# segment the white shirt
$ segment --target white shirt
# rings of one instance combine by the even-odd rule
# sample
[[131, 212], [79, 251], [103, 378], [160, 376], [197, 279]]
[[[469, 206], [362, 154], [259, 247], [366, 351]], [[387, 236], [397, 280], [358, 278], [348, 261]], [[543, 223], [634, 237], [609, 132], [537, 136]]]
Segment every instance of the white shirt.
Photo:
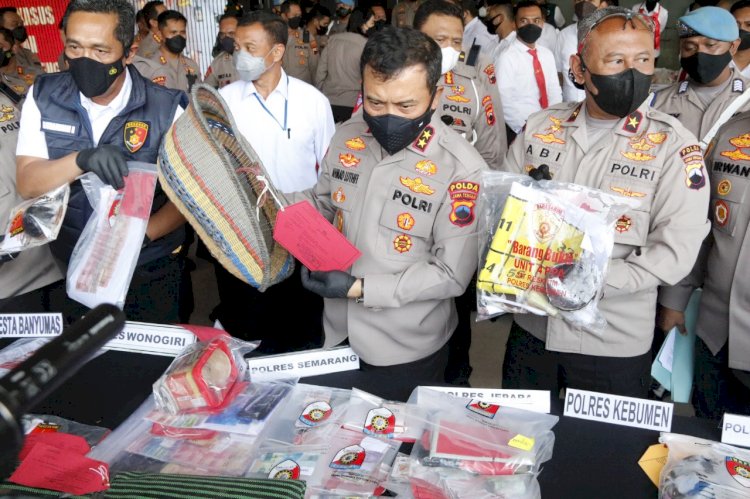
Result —
[[491, 58], [494, 62], [504, 50], [505, 51], [513, 42], [516, 38], [516, 32], [514, 29], [509, 35], [504, 38], [502, 38], [492, 52]]
[[[41, 114], [33, 96], [33, 85], [29, 89], [22, 109], [18, 142], [16, 149], [16, 156], [29, 156], [44, 159], [49, 159], [48, 151], [44, 132], [41, 121]], [[88, 117], [91, 126], [93, 145], [97, 146], [100, 139], [112, 119], [119, 115], [125, 108], [129, 100], [132, 89], [132, 81], [129, 71], [127, 71], [124, 82], [119, 92], [109, 104], [103, 106], [95, 103], [79, 92], [80, 102]], [[177, 119], [184, 111], [181, 107], [177, 106], [173, 121]]]
[[573, 24], [561, 30], [558, 39], [558, 44], [556, 53], [555, 53], [558, 71], [562, 74], [562, 93], [563, 101], [567, 102], [582, 101], [585, 97], [585, 91], [577, 89], [573, 84], [568, 75], [570, 68], [570, 57], [578, 52], [577, 48], [578, 44], [577, 37], [577, 24]]
[[[635, 5], [631, 8], [635, 12], [640, 12], [644, 14], [648, 17], [652, 17], [655, 12], [659, 22], [659, 31], [660, 37], [663, 37], [665, 28], [666, 28], [668, 20], [668, 10], [659, 2], [656, 3], [654, 10], [649, 12], [646, 7], [646, 1]], [[663, 45], [663, 38], [661, 38], [659, 50], [655, 48], [655, 57], [659, 57], [661, 45]]]
[[542, 28], [542, 34], [536, 43], [536, 46], [542, 46], [547, 48], [554, 54], [557, 47], [559, 30], [550, 24], [545, 22]]
[[[517, 38], [495, 61], [496, 76], [506, 124], [515, 132], [519, 133], [530, 115], [542, 109], [539, 102], [540, 94], [534, 72], [532, 55], [528, 53], [529, 48]], [[537, 44], [536, 48], [538, 56], [544, 75], [549, 107], [562, 101], [562, 94], [557, 75], [554, 56], [550, 50]]]
[[264, 101], [252, 82], [237, 81], [219, 90], [233, 114], [239, 130], [258, 155], [269, 175], [274, 186], [283, 193], [302, 191], [315, 185], [318, 177], [317, 165], [321, 164], [335, 130], [331, 108], [328, 99], [314, 87], [285, 73], [282, 68], [281, 77], [277, 86]]
[[488, 57], [499, 42], [499, 37], [495, 34], [489, 33], [485, 25], [481, 22], [480, 18], [476, 17], [464, 26], [463, 43], [464, 49], [467, 54], [472, 45], [476, 44], [481, 46], [480, 53]]
[[[745, 77], [746, 78], [750, 78], [750, 64], [748, 64], [743, 70], [739, 71], [741, 75]], [[737, 66], [734, 60], [732, 60], [729, 64], [730, 67], [736, 68]]]

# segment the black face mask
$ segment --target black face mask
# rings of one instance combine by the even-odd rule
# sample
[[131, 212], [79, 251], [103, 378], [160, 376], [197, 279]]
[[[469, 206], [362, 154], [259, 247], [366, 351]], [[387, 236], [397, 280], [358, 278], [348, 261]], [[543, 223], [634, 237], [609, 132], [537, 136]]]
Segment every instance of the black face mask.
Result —
[[13, 54], [11, 51], [0, 51], [0, 67], [5, 67], [9, 64]]
[[25, 26], [18, 26], [12, 30], [13, 37], [20, 43], [22, 43], [26, 41], [28, 37], [28, 34], [26, 30]]
[[289, 28], [294, 29], [300, 28], [299, 27], [301, 23], [301, 18], [300, 16], [296, 16], [288, 19], [288, 24]]
[[694, 81], [701, 84], [709, 83], [717, 78], [728, 65], [731, 61], [732, 57], [729, 51], [716, 55], [699, 52], [689, 57], [681, 59], [681, 66], [690, 77]]
[[372, 36], [375, 32], [382, 30], [386, 25], [386, 21], [382, 20], [377, 20], [379, 21], [375, 21], [374, 26], [369, 29], [366, 33], [365, 36], [370, 37], [368, 36]]
[[338, 8], [336, 11], [337, 18], [341, 19], [346, 17], [351, 13], [350, 9], [344, 8]]
[[234, 38], [227, 36], [223, 37], [225, 38], [221, 38], [219, 43], [221, 50], [229, 54], [233, 54], [235, 49], [235, 42]]
[[542, 27], [532, 24], [528, 24], [517, 29], [517, 35], [519, 39], [526, 43], [531, 44], [535, 43], [540, 37], [542, 33]]
[[750, 31], [740, 30], [739, 33], [741, 42], [738, 48], [739, 51], [742, 51], [750, 49]]
[[597, 10], [597, 7], [593, 3], [586, 1], [582, 1], [574, 5], [574, 11], [578, 20], [579, 21], [583, 19]]
[[165, 47], [171, 52], [175, 54], [179, 54], [185, 49], [186, 45], [186, 38], [180, 35], [178, 35], [171, 38], [166, 38], [164, 41]]
[[597, 95], [589, 92], [596, 103], [602, 110], [608, 114], [622, 118], [632, 113], [645, 101], [649, 94], [652, 77], [632, 68], [613, 75], [599, 75], [589, 72], [591, 81], [598, 91]]
[[390, 114], [378, 116], [370, 116], [363, 107], [363, 119], [369, 127], [371, 132], [380, 145], [387, 151], [390, 156], [405, 148], [411, 143], [415, 141], [426, 125], [430, 122], [433, 112], [431, 104], [434, 97], [434, 92], [427, 109], [422, 115], [414, 119], [410, 119]]
[[481, 21], [484, 25], [489, 33], [492, 34], [496, 34], [496, 30], [498, 25], [500, 24], [496, 25], [494, 23], [494, 19], [495, 19], [501, 15], [498, 15], [492, 18], [482, 18]]
[[319, 36], [323, 36], [327, 34], [328, 30], [328, 26], [324, 26], [326, 27], [321, 27], [317, 29], [317, 35]]
[[66, 57], [68, 64], [69, 70], [77, 86], [81, 93], [88, 98], [96, 97], [105, 93], [124, 70], [123, 62], [120, 59], [113, 63], [105, 64], [86, 57], [81, 57], [72, 59]]

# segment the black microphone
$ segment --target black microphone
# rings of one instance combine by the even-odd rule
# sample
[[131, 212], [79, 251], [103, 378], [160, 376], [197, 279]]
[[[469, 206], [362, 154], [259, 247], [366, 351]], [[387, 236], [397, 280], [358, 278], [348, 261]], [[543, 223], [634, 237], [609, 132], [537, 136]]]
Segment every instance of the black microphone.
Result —
[[15, 469], [18, 454], [22, 447], [24, 436], [20, 420], [21, 416], [37, 405], [74, 374], [103, 346], [125, 327], [125, 314], [114, 305], [104, 304], [96, 307], [74, 324], [65, 329], [61, 335], [43, 346], [34, 354], [0, 379], [0, 479], [6, 478]]

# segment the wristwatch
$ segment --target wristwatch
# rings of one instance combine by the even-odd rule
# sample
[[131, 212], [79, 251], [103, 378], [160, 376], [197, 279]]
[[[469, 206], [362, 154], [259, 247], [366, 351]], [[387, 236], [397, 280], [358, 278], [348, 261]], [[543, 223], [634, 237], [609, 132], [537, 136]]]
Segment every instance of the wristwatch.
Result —
[[365, 277], [361, 278], [361, 294], [359, 297], [355, 298], [355, 303], [361, 304], [364, 303], [364, 278]]

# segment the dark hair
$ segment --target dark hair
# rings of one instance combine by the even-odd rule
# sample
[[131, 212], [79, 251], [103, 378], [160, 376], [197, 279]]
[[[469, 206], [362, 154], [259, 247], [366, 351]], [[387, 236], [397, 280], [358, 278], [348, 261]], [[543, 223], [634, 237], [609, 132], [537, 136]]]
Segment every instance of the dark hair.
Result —
[[135, 27], [135, 12], [131, 3], [127, 0], [71, 0], [66, 10], [63, 20], [63, 29], [67, 36], [67, 25], [70, 15], [76, 12], [84, 12], [108, 14], [115, 14], [118, 19], [117, 26], [114, 33], [117, 40], [122, 44], [124, 51], [124, 56], [128, 54], [134, 39]]
[[377, 74], [387, 80], [396, 76], [406, 68], [418, 65], [424, 66], [427, 74], [426, 86], [432, 91], [436, 85], [441, 75], [441, 65], [442, 57], [440, 48], [435, 41], [418, 31], [411, 28], [404, 28], [386, 27], [370, 36], [364, 48], [360, 61], [360, 71], [362, 79], [367, 65]]
[[270, 13], [262, 11], [254, 11], [242, 17], [238, 23], [238, 27], [248, 26], [257, 23], [261, 25], [272, 43], [272, 45], [279, 44], [286, 46], [288, 39], [288, 26], [280, 16]]
[[369, 17], [370, 13], [366, 11], [360, 7], [357, 7], [351, 11], [347, 26], [347, 31], [363, 35], [361, 29], [362, 25], [366, 22]]
[[415, 29], [420, 30], [427, 21], [430, 16], [434, 14], [458, 18], [463, 26], [463, 12], [459, 6], [447, 0], [427, 0], [420, 5], [416, 11], [414, 18], [413, 25]]
[[152, 20], [157, 20], [158, 16], [157, 7], [160, 6], [164, 6], [163, 1], [159, 0], [153, 0], [148, 2], [147, 2], [141, 10], [145, 19], [147, 23]]
[[325, 17], [332, 18], [332, 14], [329, 9], [319, 4], [315, 4], [310, 11], [306, 16], [306, 23], [317, 18], [323, 18]]
[[0, 18], [1, 20], [5, 13], [10, 12], [18, 14], [17, 13], [17, 8], [15, 7], [4, 7], [0, 8]]
[[136, 23], [137, 23], [142, 20], [144, 21], [146, 20], [145, 17], [143, 10], [143, 9], [136, 11]]
[[545, 10], [536, 2], [532, 0], [523, 0], [519, 2], [514, 6], [513, 13], [514, 17], [516, 17], [521, 8], [530, 8], [535, 7], [540, 9], [542, 19], [546, 18], [545, 14]]
[[157, 19], [157, 24], [160, 29], [166, 26], [168, 21], [172, 20], [174, 21], [183, 22], [187, 25], [187, 20], [185, 16], [178, 11], [170, 10], [166, 10], [159, 15]]
[[291, 5], [299, 5], [301, 10], [301, 8], [300, 4], [298, 0], [286, 0], [280, 5], [279, 10], [279, 12], [283, 14], [287, 14], [291, 11], [290, 10]]
[[13, 45], [15, 41], [12, 31], [6, 28], [2, 27], [0, 27], [0, 36], [4, 37], [6, 41], [10, 43], [12, 48]]
[[501, 14], [505, 16], [509, 19], [513, 21], [514, 15], [513, 5], [507, 1], [500, 1], [502, 2], [497, 2], [490, 5], [489, 9], [497, 9], [498, 12], [492, 17], [489, 13], [486, 18], [489, 20], [498, 15]]
[[233, 14], [224, 14], [219, 18], [218, 23], [220, 23], [225, 20], [230, 19], [232, 19], [239, 20], [237, 16]]
[[460, 4], [462, 11], [468, 11], [472, 17], [478, 17], [479, 12], [478, 11], [475, 0], [461, 0]]
[[730, 13], [734, 14], [736, 11], [741, 9], [750, 7], [750, 0], [739, 0], [732, 5], [730, 9]]

